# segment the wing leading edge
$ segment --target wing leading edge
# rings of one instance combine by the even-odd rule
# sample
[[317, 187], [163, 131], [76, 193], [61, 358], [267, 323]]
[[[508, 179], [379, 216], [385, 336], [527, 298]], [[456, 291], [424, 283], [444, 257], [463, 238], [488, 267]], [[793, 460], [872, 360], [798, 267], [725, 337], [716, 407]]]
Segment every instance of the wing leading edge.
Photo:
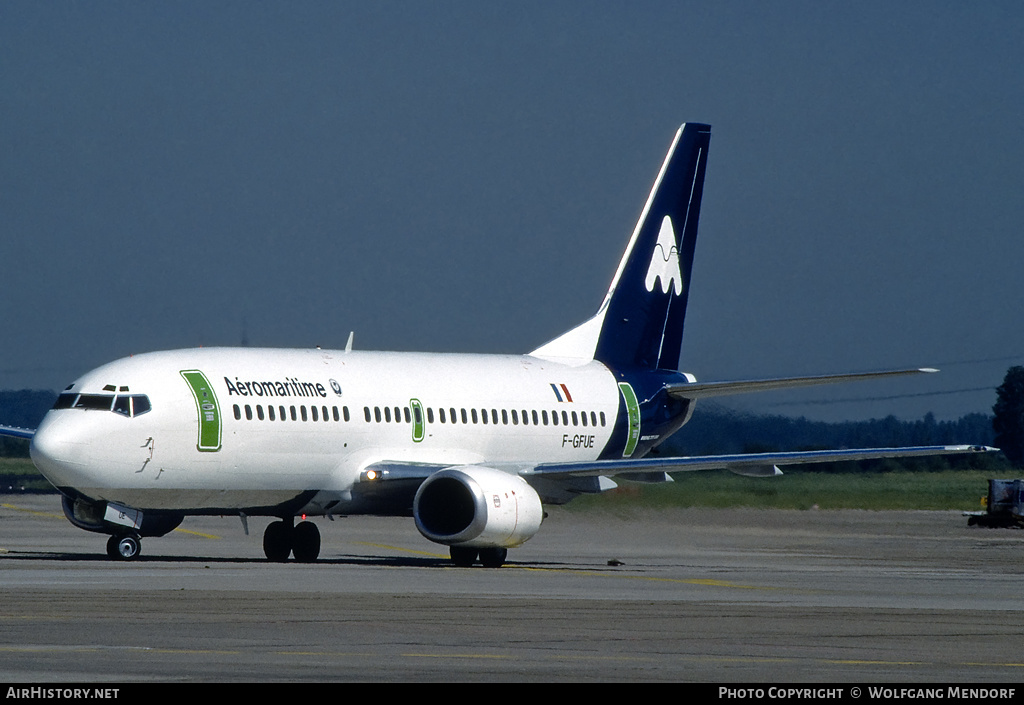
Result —
[[538, 464], [533, 468], [519, 471], [524, 478], [541, 477], [551, 479], [596, 476], [611, 476], [634, 473], [660, 473], [724, 469], [741, 475], [768, 476], [781, 474], [778, 466], [889, 458], [992, 452], [998, 450], [987, 446], [953, 445], [864, 449], [805, 451], [682, 457], [667, 457]]
[[29, 429], [11, 426], [4, 426], [0, 425], [0, 436], [5, 436], [30, 440], [35, 436], [35, 429]]

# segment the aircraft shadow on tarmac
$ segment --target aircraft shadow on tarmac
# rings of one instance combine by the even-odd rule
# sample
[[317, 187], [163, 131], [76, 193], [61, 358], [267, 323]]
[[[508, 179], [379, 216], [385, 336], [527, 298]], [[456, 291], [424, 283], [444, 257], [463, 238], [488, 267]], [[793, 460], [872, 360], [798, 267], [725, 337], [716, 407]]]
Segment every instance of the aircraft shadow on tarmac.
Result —
[[[187, 556], [173, 555], [143, 555], [129, 562], [112, 560], [105, 553], [95, 552], [83, 553], [10, 550], [0, 554], [0, 565], [8, 561], [79, 562], [88, 563], [105, 563], [114, 566], [127, 566], [133, 564], [154, 564], [163, 563], [186, 564], [230, 564], [277, 565], [288, 564], [297, 566], [342, 565], [370, 567], [421, 568], [456, 568], [449, 559], [440, 557], [416, 556], [343, 555], [319, 559], [312, 563], [302, 563], [292, 560], [274, 564], [262, 557]], [[565, 568], [567, 564], [554, 562], [507, 562], [505, 568]], [[587, 566], [587, 570], [598, 570], [608, 566]], [[483, 567], [474, 565], [477, 570]]]

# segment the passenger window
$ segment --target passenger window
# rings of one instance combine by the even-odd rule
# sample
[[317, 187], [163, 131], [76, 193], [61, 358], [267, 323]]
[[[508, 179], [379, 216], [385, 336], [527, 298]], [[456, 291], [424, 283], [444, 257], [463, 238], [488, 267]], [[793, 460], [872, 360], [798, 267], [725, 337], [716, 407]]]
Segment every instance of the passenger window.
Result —
[[349, 422], [350, 420], [350, 416], [349, 411], [347, 406], [343, 406], [343, 417], [345, 422]]
[[[411, 420], [410, 411], [409, 407], [404, 407], [404, 412], [405, 422], [407, 423], [411, 423]], [[417, 419], [417, 422], [419, 422], [419, 419]], [[396, 412], [397, 414], [397, 410], [396, 408]]]
[[471, 411], [472, 420], [473, 424], [477, 424], [478, 422], [478, 416], [477, 411], [474, 407]]
[[264, 420], [264, 412], [262, 406], [263, 405], [258, 405], [257, 404], [256, 409], [257, 416], [260, 421]]
[[241, 420], [241, 411], [239, 405], [235, 404], [233, 407], [234, 418], [237, 420]]
[[276, 420], [275, 415], [275, 407], [271, 405], [268, 405], [268, 416], [270, 421], [274, 421]]
[[286, 412], [285, 407], [282, 405], [278, 407], [279, 409], [279, 416], [281, 421], [286, 421]]
[[574, 411], [571, 413], [572, 423], [573, 427], [578, 425], [578, 418], [577, 413], [578, 412]]
[[389, 407], [385, 407], [384, 409], [384, 413], [385, 421], [389, 423], [391, 422], [391, 408]]
[[[434, 421], [434, 416], [433, 409], [431, 408], [427, 408], [427, 422], [433, 425]], [[443, 409], [442, 412], [443, 414]]]
[[364, 414], [365, 420], [368, 424], [371, 420], [371, 414], [369, 408], [364, 406]]
[[512, 420], [513, 425], [518, 425], [518, 414], [517, 410], [513, 409], [511, 412]]
[[559, 419], [558, 412], [556, 411], [552, 411], [551, 414], [552, 425], [557, 426], [559, 425]]
[[439, 416], [441, 424], [446, 423], [446, 419], [445, 410], [442, 406], [440, 409], [439, 407]]
[[246, 419], [247, 420], [251, 421], [253, 418], [252, 410], [250, 406], [251, 405], [245, 405], [244, 407]]
[[[318, 408], [315, 406], [311, 406], [311, 411], [312, 421], [317, 422], [319, 419], [318, 412]], [[305, 413], [303, 413], [304, 419], [305, 421]], [[306, 409], [303, 407], [303, 411]]]
[[[308, 421], [307, 410], [306, 408], [304, 405], [300, 406], [300, 410], [301, 420], [304, 422]], [[315, 406], [314, 409], [315, 411]]]

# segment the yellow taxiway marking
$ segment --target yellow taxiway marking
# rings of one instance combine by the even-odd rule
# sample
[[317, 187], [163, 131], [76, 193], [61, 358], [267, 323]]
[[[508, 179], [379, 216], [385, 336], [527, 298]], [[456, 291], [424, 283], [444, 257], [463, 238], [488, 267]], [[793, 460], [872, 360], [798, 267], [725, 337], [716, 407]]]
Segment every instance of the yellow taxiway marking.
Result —
[[200, 532], [191, 530], [183, 529], [179, 527], [173, 530], [176, 532], [183, 533], [203, 538], [220, 540], [222, 537], [215, 535]]
[[[63, 519], [65, 518], [63, 514], [58, 514], [36, 510], [33, 510], [7, 503], [0, 503], [0, 507], [12, 510], [50, 518]], [[176, 528], [174, 531], [208, 539], [221, 539], [222, 537], [215, 535], [205, 533], [181, 528]]]
[[7, 503], [1, 503], [0, 507], [44, 517], [63, 519], [64, 518], [63, 514], [59, 515], [54, 513], [28, 509]]

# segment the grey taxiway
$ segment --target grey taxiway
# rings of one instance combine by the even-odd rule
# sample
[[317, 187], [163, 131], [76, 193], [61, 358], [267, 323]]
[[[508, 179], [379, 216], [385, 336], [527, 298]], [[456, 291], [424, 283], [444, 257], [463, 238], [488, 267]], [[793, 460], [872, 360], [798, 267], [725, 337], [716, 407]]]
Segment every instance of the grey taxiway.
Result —
[[1024, 531], [970, 528], [957, 512], [774, 511], [753, 509], [644, 511], [622, 514], [553, 508], [538, 536], [509, 553], [509, 564], [500, 569], [452, 567], [444, 549], [419, 537], [411, 519], [357, 517], [319, 520], [324, 543], [316, 564], [270, 564], [262, 557], [261, 536], [265, 520], [250, 519], [249, 537], [236, 517], [193, 517], [165, 538], [144, 540], [142, 557], [126, 564], [105, 556], [104, 537], [75, 529], [63, 518], [56, 495], [0, 495], [0, 679], [11, 682], [264, 681], [547, 681], [879, 682], [1018, 682], [1024, 674], [1021, 640], [1024, 606]]

